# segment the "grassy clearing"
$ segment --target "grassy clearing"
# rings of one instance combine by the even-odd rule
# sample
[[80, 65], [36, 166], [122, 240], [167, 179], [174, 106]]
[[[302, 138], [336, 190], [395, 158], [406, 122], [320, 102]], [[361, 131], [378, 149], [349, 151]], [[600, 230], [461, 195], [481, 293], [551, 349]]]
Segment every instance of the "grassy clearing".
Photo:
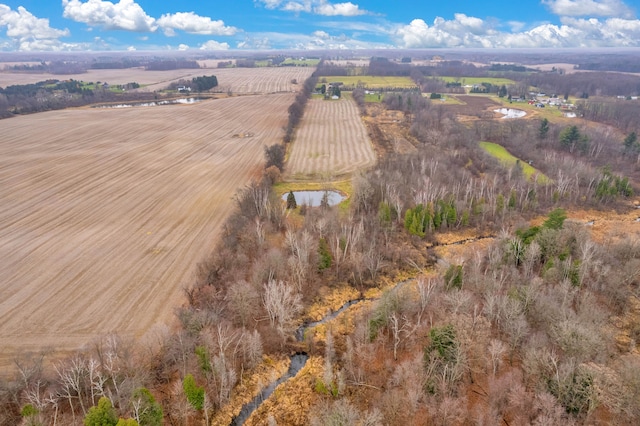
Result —
[[273, 185], [273, 191], [279, 196], [290, 191], [314, 191], [335, 190], [347, 196], [347, 198], [336, 206], [341, 211], [348, 211], [350, 203], [350, 195], [353, 190], [353, 186], [351, 180], [343, 180], [341, 181], [311, 182], [283, 182]]
[[551, 106], [547, 106], [544, 108], [538, 108], [526, 102], [511, 102], [506, 98], [500, 98], [496, 96], [492, 96], [492, 99], [506, 107], [509, 108], [519, 109], [527, 112], [527, 116], [531, 116], [535, 111], [535, 116], [541, 118], [546, 118], [552, 121], [555, 119], [563, 117], [563, 111], [562, 111], [556, 107]]
[[[464, 105], [465, 103], [461, 101], [453, 95], [444, 93], [446, 94], [442, 94], [442, 98], [440, 99], [431, 99], [431, 102], [436, 103], [438, 103], [448, 105]], [[430, 93], [425, 93], [424, 92], [423, 97], [429, 99], [430, 95]]]
[[489, 83], [493, 85], [510, 85], [515, 84], [515, 81], [510, 79], [505, 78], [491, 77], [460, 77], [442, 76], [441, 79], [447, 82], [459, 82], [463, 85], [479, 85], [484, 82], [485, 83]]
[[309, 66], [317, 66], [320, 61], [320, 59], [298, 59], [288, 58], [282, 62], [282, 65]]
[[376, 103], [380, 103], [383, 101], [384, 97], [384, 95], [382, 94], [365, 94], [365, 102]]
[[507, 167], [512, 167], [518, 164], [522, 167], [522, 171], [527, 179], [531, 179], [536, 178], [538, 183], [543, 184], [551, 183], [551, 179], [530, 165], [509, 153], [505, 148], [498, 144], [489, 142], [479, 142], [480, 146], [488, 153], [492, 156], [498, 159], [501, 163]]
[[408, 77], [398, 77], [376, 76], [325, 76], [319, 78], [320, 83], [326, 80], [326, 82], [341, 82], [347, 86], [356, 86], [360, 85], [365, 88], [372, 89], [389, 87], [400, 88], [417, 88], [416, 84]]
[[353, 186], [351, 180], [343, 180], [341, 181], [311, 182], [283, 182], [275, 184], [273, 187], [274, 192], [278, 194], [283, 194], [292, 191], [314, 191], [335, 190], [347, 195], [351, 194]]

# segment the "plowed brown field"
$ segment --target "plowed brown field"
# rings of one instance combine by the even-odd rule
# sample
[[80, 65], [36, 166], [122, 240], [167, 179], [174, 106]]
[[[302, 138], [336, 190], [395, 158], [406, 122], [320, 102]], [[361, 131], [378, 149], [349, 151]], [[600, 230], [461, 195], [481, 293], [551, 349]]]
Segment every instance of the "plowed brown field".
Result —
[[[70, 75], [55, 75], [43, 73], [22, 73], [0, 72], [0, 87], [5, 87], [9, 85], [35, 83], [49, 79], [56, 79], [60, 80], [73, 79], [88, 82], [106, 82], [113, 85], [136, 82], [144, 86], [137, 90], [145, 91], [163, 90], [172, 82], [182, 79], [190, 79], [204, 75], [216, 75], [219, 85], [214, 91], [230, 91], [235, 94], [258, 93], [270, 93], [297, 90], [316, 68], [311, 67], [265, 67], [263, 68], [232, 68], [210, 69], [185, 69], [165, 71], [147, 71], [143, 68], [90, 70], [86, 73]], [[297, 80], [298, 84], [292, 84], [293, 79]]]
[[291, 148], [290, 156], [287, 163], [287, 174], [293, 178], [310, 175], [339, 175], [347, 173], [373, 165], [376, 160], [376, 156], [355, 102], [350, 99], [344, 99], [328, 101], [313, 99], [308, 102], [301, 124]]
[[74, 350], [102, 334], [114, 332], [138, 337], [156, 323], [168, 321], [182, 300], [182, 287], [190, 283], [197, 262], [212, 251], [224, 220], [232, 209], [234, 192], [248, 182], [263, 162], [263, 145], [280, 142], [293, 94], [264, 96], [248, 96], [208, 101], [190, 105], [117, 109], [76, 109], [30, 115], [0, 121], [0, 368], [7, 367], [16, 353], [34, 351], [50, 346], [57, 351]]

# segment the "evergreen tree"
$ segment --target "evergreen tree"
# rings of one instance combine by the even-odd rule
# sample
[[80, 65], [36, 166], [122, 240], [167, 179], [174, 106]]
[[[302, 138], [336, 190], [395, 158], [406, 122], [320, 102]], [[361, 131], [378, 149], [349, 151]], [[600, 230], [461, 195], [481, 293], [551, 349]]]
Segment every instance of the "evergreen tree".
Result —
[[330, 268], [332, 264], [332, 259], [328, 244], [325, 238], [321, 238], [319, 241], [318, 252], [319, 258], [319, 262], [318, 269], [321, 271]]
[[573, 152], [577, 148], [583, 153], [587, 152], [588, 146], [588, 140], [586, 136], [581, 134], [576, 125], [565, 128], [560, 134], [560, 144], [563, 149]]
[[640, 146], [637, 141], [637, 134], [634, 132], [630, 132], [624, 140], [623, 145], [624, 143], [624, 150], [628, 153], [639, 150]]
[[287, 197], [286, 208], [289, 209], [294, 209], [297, 207], [297, 203], [295, 197], [295, 196], [292, 191], [290, 191]]
[[140, 426], [162, 426], [163, 422], [163, 411], [161, 406], [155, 399], [148, 389], [144, 388], [138, 388], [133, 394], [132, 401], [140, 406], [138, 414]]
[[194, 409], [201, 411], [204, 407], [204, 388], [197, 386], [193, 375], [189, 374], [183, 379], [183, 389], [187, 399]]
[[134, 419], [126, 419], [120, 418], [117, 423], [116, 426], [140, 426], [138, 422]]
[[544, 139], [548, 136], [549, 128], [549, 122], [547, 118], [544, 118], [541, 122], [539, 127], [538, 134], [539, 139]]

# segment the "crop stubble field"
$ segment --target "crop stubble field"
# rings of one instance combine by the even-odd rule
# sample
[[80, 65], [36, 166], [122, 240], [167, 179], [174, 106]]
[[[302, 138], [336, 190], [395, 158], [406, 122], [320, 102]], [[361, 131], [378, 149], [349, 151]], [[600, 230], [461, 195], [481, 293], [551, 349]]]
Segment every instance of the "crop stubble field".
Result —
[[292, 146], [287, 164], [287, 175], [291, 177], [297, 177], [301, 175], [341, 175], [374, 165], [376, 156], [355, 102], [349, 98], [343, 98], [339, 100], [328, 101], [317, 99], [311, 99], [307, 104], [304, 115]]
[[[44, 73], [28, 73], [0, 72], [0, 87], [17, 84], [28, 84], [53, 79], [64, 80], [71, 79], [88, 82], [106, 82], [113, 85], [136, 82], [143, 86], [139, 91], [151, 91], [164, 89], [169, 83], [183, 79], [191, 79], [195, 77], [206, 75], [216, 75], [219, 85], [214, 91], [231, 92], [236, 94], [257, 93], [269, 93], [297, 91], [308, 77], [313, 73], [315, 67], [264, 67], [262, 68], [219, 68], [184, 69], [165, 71], [147, 71], [143, 68], [90, 70], [86, 73], [69, 75], [56, 75]], [[297, 80], [297, 84], [292, 84], [293, 79]]]
[[[117, 109], [78, 109], [35, 114], [0, 121], [0, 315], [0, 370], [7, 368], [16, 354], [53, 347], [58, 351], [74, 350], [98, 336], [113, 332], [130, 336], [141, 336], [155, 324], [168, 321], [182, 300], [182, 287], [189, 283], [198, 262], [212, 250], [225, 219], [233, 207], [232, 195], [260, 170], [263, 160], [263, 146], [279, 142], [293, 95], [279, 95], [235, 97], [189, 105]], [[237, 134], [252, 134], [243, 138]]]

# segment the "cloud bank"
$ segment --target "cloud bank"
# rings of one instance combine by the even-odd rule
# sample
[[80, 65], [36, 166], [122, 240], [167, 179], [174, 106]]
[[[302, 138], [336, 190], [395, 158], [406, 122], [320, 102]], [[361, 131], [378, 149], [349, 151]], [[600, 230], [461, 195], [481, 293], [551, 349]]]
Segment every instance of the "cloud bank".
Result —
[[640, 47], [640, 19], [611, 18], [602, 20], [594, 18], [584, 19], [569, 17], [561, 17], [561, 25], [543, 24], [525, 31], [511, 32], [499, 31], [489, 22], [462, 14], [456, 14], [453, 20], [446, 20], [438, 16], [430, 26], [423, 19], [415, 19], [407, 25], [399, 26], [393, 35], [397, 45], [404, 48], [572, 48], [621, 47]]
[[58, 38], [71, 36], [68, 29], [61, 30], [50, 27], [49, 19], [36, 17], [21, 6], [16, 10], [12, 10], [8, 5], [0, 4], [0, 28], [6, 27], [6, 35], [13, 40], [12, 45], [7, 45], [7, 49], [13, 47], [19, 50], [60, 50], [64, 48], [71, 48], [73, 45], [61, 43]]
[[276, 9], [291, 12], [298, 13], [302, 12], [311, 13], [324, 16], [342, 16], [349, 17], [367, 14], [368, 12], [362, 9], [357, 5], [351, 2], [336, 3], [332, 3], [325, 0], [255, 0], [256, 3], [261, 4], [268, 9]]

